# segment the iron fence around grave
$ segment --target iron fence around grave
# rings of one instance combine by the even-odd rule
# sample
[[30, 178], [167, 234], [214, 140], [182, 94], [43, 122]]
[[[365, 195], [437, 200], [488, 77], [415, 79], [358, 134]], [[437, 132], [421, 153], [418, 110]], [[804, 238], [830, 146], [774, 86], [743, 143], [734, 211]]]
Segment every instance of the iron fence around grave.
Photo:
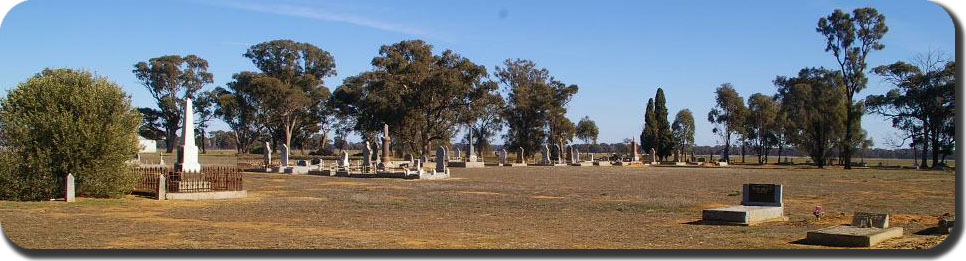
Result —
[[134, 172], [139, 178], [139, 183], [135, 186], [134, 191], [137, 192], [157, 194], [159, 182], [159, 178], [163, 175], [166, 181], [166, 191], [170, 193], [184, 193], [201, 192], [224, 191], [239, 191], [243, 190], [243, 177], [242, 172], [238, 167], [232, 166], [203, 166], [200, 172], [194, 173], [173, 172], [170, 168], [164, 167], [135, 167]]
[[169, 172], [167, 186], [168, 192], [177, 193], [207, 192], [216, 191], [239, 191], [243, 190], [243, 177], [240, 169], [233, 166], [203, 166], [200, 172]]
[[138, 182], [134, 188], [134, 192], [138, 192], [156, 194], [158, 189], [159, 179], [160, 176], [165, 175], [170, 172], [170, 168], [166, 167], [134, 167], [134, 175], [138, 178]]

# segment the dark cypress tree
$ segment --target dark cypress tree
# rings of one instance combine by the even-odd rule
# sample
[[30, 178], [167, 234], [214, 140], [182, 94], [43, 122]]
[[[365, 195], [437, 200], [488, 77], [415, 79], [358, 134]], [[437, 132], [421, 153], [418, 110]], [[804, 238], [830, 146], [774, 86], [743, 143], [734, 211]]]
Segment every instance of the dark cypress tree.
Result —
[[674, 143], [673, 136], [668, 119], [668, 110], [666, 106], [666, 101], [664, 93], [662, 89], [658, 87], [654, 102], [654, 118], [652, 118], [655, 127], [654, 146], [657, 151], [658, 156], [663, 159], [665, 159], [673, 154]]
[[657, 149], [656, 144], [656, 132], [657, 128], [655, 120], [654, 101], [653, 99], [649, 99], [646, 106], [644, 129], [641, 135], [640, 143], [643, 150], [642, 153], [650, 153], [650, 149], [653, 148]]

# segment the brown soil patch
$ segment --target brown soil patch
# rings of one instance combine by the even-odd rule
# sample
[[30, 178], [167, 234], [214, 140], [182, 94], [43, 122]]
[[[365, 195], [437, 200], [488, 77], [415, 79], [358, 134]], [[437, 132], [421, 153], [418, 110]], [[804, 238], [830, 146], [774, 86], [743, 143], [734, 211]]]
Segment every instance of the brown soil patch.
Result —
[[[245, 187], [250, 194], [247, 199], [204, 201], [160, 201], [133, 196], [120, 199], [81, 198], [80, 202], [0, 202], [0, 221], [5, 233], [13, 243], [26, 248], [327, 248], [377, 249], [396, 248], [485, 248], [562, 249], [579, 248], [738, 249], [827, 248], [794, 243], [804, 238], [807, 231], [851, 222], [852, 212], [892, 213], [892, 224], [907, 231], [901, 239], [887, 241], [876, 248], [928, 248], [940, 243], [945, 237], [921, 233], [936, 224], [936, 215], [955, 212], [955, 175], [950, 172], [895, 170], [790, 169], [736, 166], [723, 168], [550, 167], [453, 169], [453, 179], [439, 181], [384, 179], [361, 179], [264, 173], [245, 173]], [[741, 200], [731, 192], [741, 189], [742, 183], [780, 183], [785, 185], [785, 209], [790, 221], [747, 227], [697, 225], [690, 223], [700, 219], [702, 209], [728, 206]], [[827, 215], [818, 221], [810, 213], [820, 203]]]

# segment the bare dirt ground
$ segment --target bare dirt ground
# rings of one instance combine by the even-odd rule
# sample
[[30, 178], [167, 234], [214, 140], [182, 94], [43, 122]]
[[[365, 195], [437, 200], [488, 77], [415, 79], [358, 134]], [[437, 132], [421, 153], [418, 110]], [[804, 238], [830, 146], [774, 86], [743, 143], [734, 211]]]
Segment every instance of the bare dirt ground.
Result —
[[[950, 171], [803, 169], [751, 168], [593, 167], [490, 167], [482, 169], [453, 169], [453, 179], [438, 181], [348, 178], [275, 174], [246, 173], [245, 186], [250, 195], [247, 199], [207, 201], [160, 201], [132, 196], [121, 199], [80, 198], [77, 203], [51, 202], [0, 202], [0, 222], [6, 236], [23, 248], [478, 248], [767, 248], [827, 248], [797, 243], [811, 230], [849, 222], [852, 211], [892, 213], [892, 225], [905, 228], [905, 237], [881, 243], [877, 248], [930, 248], [942, 242], [946, 237], [925, 233], [938, 222], [936, 216], [955, 212], [955, 174]], [[692, 224], [700, 218], [701, 209], [739, 203], [742, 183], [784, 183], [787, 221], [747, 227]], [[824, 207], [828, 216], [818, 221], [810, 213], [817, 203]]]

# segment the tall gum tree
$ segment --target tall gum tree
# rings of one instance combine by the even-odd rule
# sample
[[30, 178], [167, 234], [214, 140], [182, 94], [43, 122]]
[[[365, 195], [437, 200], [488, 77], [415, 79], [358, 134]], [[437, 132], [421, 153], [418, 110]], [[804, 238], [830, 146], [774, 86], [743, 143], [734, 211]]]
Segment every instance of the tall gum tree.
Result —
[[178, 131], [181, 127], [184, 110], [183, 106], [185, 97], [191, 97], [205, 85], [213, 82], [213, 74], [207, 72], [208, 62], [200, 57], [193, 55], [182, 56], [176, 55], [168, 55], [154, 58], [134, 64], [133, 74], [149, 92], [156, 102], [157, 110], [146, 108], [138, 109], [142, 113], [147, 114], [146, 119], [160, 119], [159, 125], [165, 136], [166, 152], [171, 153], [175, 145]]
[[372, 59], [373, 70], [349, 77], [334, 92], [329, 105], [340, 118], [344, 119], [342, 125], [349, 130], [360, 133], [366, 141], [372, 139], [382, 130], [384, 124], [388, 124], [394, 142], [403, 146], [395, 148], [428, 156], [433, 144], [448, 145], [460, 126], [471, 126], [491, 102], [499, 102], [488, 98], [496, 95], [497, 85], [487, 78], [488, 74], [484, 66], [478, 65], [449, 49], [437, 54], [433, 54], [433, 46], [421, 40], [408, 40], [380, 47], [378, 56]]
[[885, 21], [885, 17], [872, 7], [854, 9], [851, 14], [838, 9], [834, 10], [832, 14], [819, 19], [816, 31], [826, 37], [826, 52], [831, 52], [839, 66], [842, 75], [845, 91], [843, 96], [847, 97], [844, 141], [847, 146], [842, 150], [846, 169], [851, 169], [852, 161], [852, 155], [855, 149], [857, 135], [863, 111], [856, 110], [854, 96], [866, 87], [868, 80], [865, 74], [867, 67], [866, 58], [870, 52], [884, 49], [885, 45], [880, 41], [888, 31]]
[[336, 66], [333, 58], [330, 53], [312, 44], [287, 40], [275, 40], [257, 44], [250, 47], [245, 54], [261, 72], [252, 76], [251, 83], [256, 87], [252, 92], [255, 96], [264, 106], [259, 108], [269, 116], [268, 128], [274, 132], [281, 132], [284, 145], [291, 147], [292, 138], [300, 132], [317, 127], [322, 121], [321, 116], [318, 112], [322, 110], [330, 95], [329, 89], [324, 85], [324, 78], [336, 75]]
[[551, 76], [549, 70], [539, 67], [532, 61], [521, 59], [506, 59], [502, 66], [497, 66], [494, 75], [499, 81], [507, 96], [506, 100], [507, 106], [503, 113], [509, 129], [504, 136], [505, 146], [512, 148], [523, 148], [527, 157], [530, 157], [542, 148], [541, 144], [559, 144], [564, 142], [560, 139], [568, 136], [572, 138], [574, 130], [573, 123], [566, 119], [566, 106], [579, 89], [577, 85], [567, 85]]

